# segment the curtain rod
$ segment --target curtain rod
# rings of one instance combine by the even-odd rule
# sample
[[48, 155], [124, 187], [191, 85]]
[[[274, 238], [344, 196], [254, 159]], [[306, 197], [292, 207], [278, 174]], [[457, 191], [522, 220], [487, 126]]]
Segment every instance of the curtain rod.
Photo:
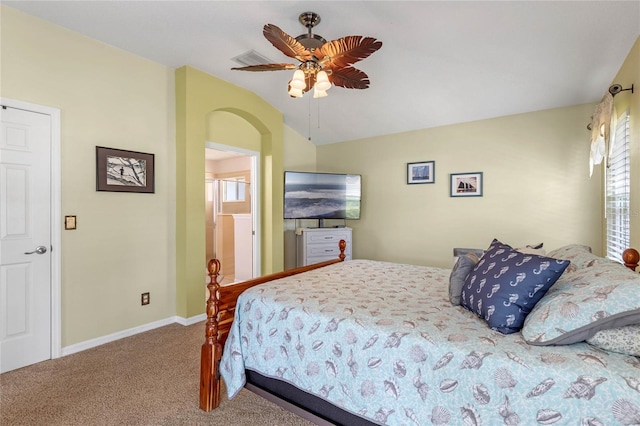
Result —
[[611, 95], [614, 96], [622, 91], [629, 91], [629, 89], [633, 95], [634, 91], [634, 85], [632, 84], [630, 88], [625, 89], [624, 90], [620, 84], [614, 84], [610, 86], [608, 90]]

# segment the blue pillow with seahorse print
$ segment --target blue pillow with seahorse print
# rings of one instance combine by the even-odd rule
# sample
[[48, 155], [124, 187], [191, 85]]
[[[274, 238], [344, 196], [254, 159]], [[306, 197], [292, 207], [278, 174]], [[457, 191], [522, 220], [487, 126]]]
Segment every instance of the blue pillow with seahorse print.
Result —
[[494, 239], [489, 248], [466, 278], [461, 295], [461, 305], [473, 312], [488, 323], [489, 327], [504, 334], [510, 334], [518, 331], [522, 328], [525, 318], [550, 287], [554, 284], [568, 266], [570, 261], [519, 252], [508, 245]]

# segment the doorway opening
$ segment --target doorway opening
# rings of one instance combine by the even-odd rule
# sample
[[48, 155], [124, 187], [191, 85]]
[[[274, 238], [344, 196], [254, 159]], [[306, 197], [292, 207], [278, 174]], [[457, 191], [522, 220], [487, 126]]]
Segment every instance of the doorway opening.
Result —
[[205, 262], [214, 257], [221, 262], [222, 285], [244, 281], [259, 276], [260, 257], [258, 240], [259, 232], [259, 180], [258, 165], [259, 153], [214, 143], [207, 142], [205, 148], [205, 183], [206, 255]]

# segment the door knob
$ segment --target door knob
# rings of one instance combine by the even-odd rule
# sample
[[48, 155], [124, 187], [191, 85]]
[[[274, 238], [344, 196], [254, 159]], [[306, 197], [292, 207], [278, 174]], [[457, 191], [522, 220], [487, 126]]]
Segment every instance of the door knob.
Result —
[[28, 255], [36, 253], [39, 254], [43, 254], [47, 252], [47, 248], [44, 246], [38, 246], [34, 251], [28, 252], [23, 253], [27, 255]]

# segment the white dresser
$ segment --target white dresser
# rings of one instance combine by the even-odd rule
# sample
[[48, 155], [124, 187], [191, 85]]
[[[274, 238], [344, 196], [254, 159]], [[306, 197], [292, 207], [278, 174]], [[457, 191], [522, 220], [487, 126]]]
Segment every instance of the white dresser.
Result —
[[339, 246], [339, 240], [346, 240], [345, 260], [351, 260], [352, 256], [352, 228], [342, 227], [340, 228], [300, 228], [296, 229], [297, 263], [298, 267], [338, 258], [340, 253]]

